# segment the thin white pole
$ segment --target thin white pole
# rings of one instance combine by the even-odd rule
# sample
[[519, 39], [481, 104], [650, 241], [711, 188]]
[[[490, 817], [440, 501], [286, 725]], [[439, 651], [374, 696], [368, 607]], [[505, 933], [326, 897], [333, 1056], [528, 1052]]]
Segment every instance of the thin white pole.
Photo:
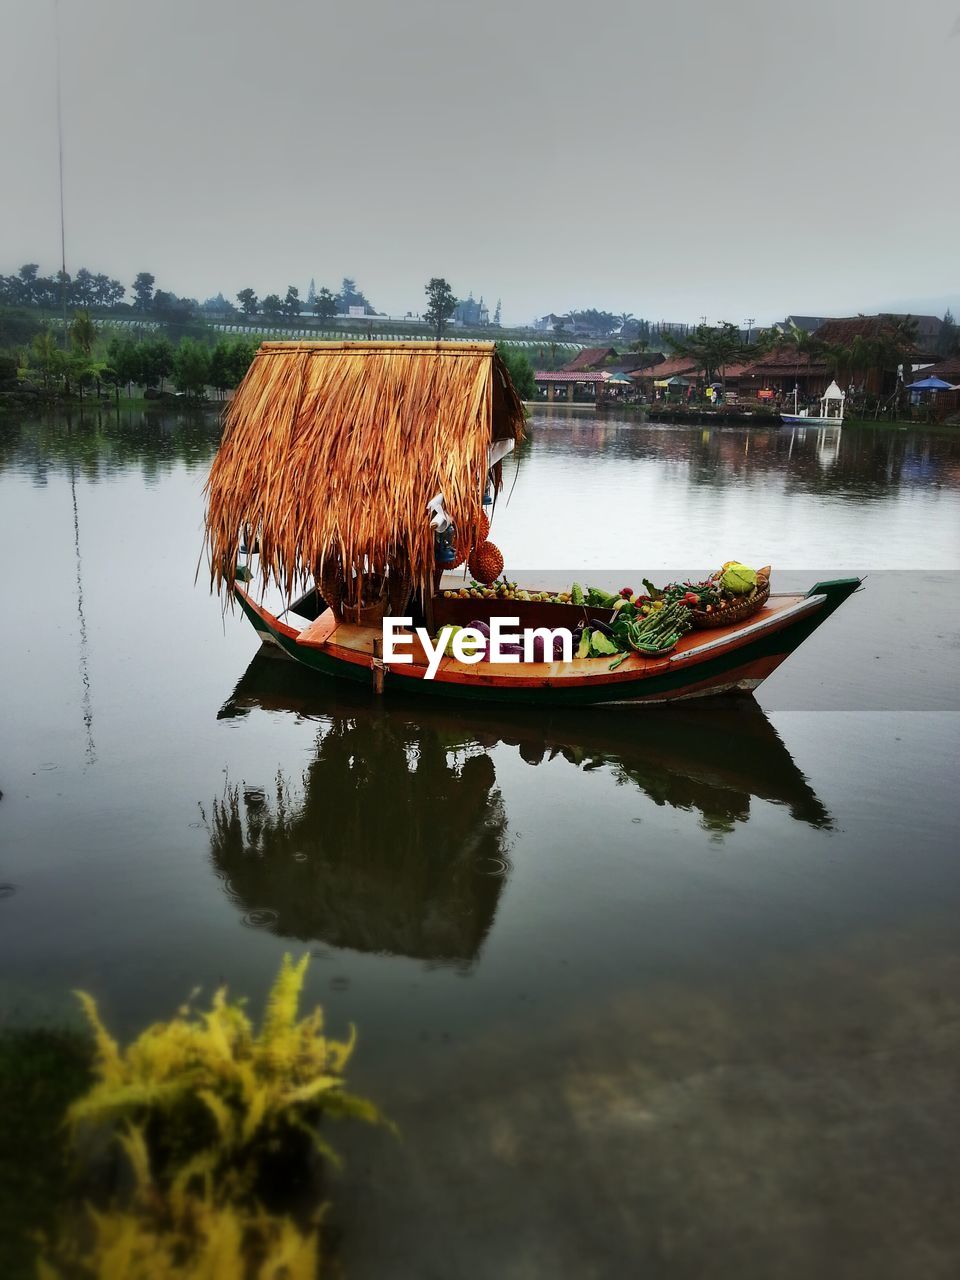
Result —
[[58, 159], [61, 250], [61, 277], [63, 324], [63, 345], [66, 350], [68, 343], [67, 320], [67, 291], [65, 257], [64, 181], [63, 174], [63, 148], [61, 70], [60, 9], [59, 0], [54, 0], [54, 6], [56, 57], [56, 94], [58, 141]]

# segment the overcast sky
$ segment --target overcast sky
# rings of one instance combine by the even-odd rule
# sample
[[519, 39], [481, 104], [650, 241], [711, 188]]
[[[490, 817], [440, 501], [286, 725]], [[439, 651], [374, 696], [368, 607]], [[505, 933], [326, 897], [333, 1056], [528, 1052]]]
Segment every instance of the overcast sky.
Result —
[[[769, 320], [793, 313], [845, 314], [889, 308], [941, 309], [960, 300], [959, 0], [605, 0], [399, 0], [61, 0], [67, 265], [105, 271], [128, 284], [140, 269], [154, 272], [158, 286], [198, 298], [251, 286], [260, 294], [354, 277], [376, 307], [393, 314], [421, 309], [426, 278], [444, 274], [458, 296], [502, 297], [505, 322], [524, 322], [541, 313], [594, 306], [660, 319]], [[59, 265], [54, 0], [0, 0], [4, 53], [0, 92], [0, 273], [31, 259], [50, 272]]]

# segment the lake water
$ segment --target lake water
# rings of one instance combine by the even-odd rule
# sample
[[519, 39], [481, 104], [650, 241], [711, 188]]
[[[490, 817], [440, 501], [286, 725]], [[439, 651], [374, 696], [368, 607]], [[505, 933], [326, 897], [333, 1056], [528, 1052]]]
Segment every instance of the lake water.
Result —
[[125, 1036], [172, 1011], [193, 988], [226, 982], [258, 1007], [284, 952], [312, 953], [306, 996], [325, 1005], [331, 1030], [359, 1029], [350, 1082], [377, 1100], [402, 1131], [336, 1134], [348, 1162], [330, 1190], [346, 1273], [352, 1277], [804, 1277], [954, 1277], [960, 1267], [960, 965], [957, 759], [960, 737], [960, 433], [845, 427], [842, 433], [668, 427], [561, 413], [535, 418], [492, 528], [512, 574], [622, 586], [737, 559], [774, 565], [774, 590], [858, 571], [867, 583], [762, 689], [756, 703], [549, 715], [378, 701], [259, 653], [252, 628], [209, 596], [201, 567], [202, 486], [218, 439], [215, 423], [164, 415], [92, 413], [0, 425], [0, 532], [6, 557], [0, 745], [0, 1006], [6, 1026], [73, 1020], [72, 988], [94, 991], [109, 1024]]

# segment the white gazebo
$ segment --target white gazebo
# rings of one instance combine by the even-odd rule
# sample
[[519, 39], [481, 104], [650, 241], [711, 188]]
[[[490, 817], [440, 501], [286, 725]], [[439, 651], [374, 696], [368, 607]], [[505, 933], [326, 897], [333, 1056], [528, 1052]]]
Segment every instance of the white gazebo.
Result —
[[834, 379], [820, 398], [820, 419], [825, 422], [843, 422], [846, 393], [842, 391]]
[[781, 413], [781, 421], [794, 426], [841, 427], [843, 422], [846, 393], [841, 391], [835, 380], [832, 382], [820, 398], [820, 416], [810, 416], [806, 408], [797, 411], [798, 388], [794, 387], [794, 414]]

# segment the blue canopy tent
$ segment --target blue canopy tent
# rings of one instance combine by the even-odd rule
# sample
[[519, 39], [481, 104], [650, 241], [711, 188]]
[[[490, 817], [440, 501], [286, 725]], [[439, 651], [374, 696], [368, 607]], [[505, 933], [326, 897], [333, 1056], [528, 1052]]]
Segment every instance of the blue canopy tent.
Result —
[[906, 389], [912, 392], [933, 391], [952, 390], [954, 385], [935, 376], [931, 376], [908, 384]]

